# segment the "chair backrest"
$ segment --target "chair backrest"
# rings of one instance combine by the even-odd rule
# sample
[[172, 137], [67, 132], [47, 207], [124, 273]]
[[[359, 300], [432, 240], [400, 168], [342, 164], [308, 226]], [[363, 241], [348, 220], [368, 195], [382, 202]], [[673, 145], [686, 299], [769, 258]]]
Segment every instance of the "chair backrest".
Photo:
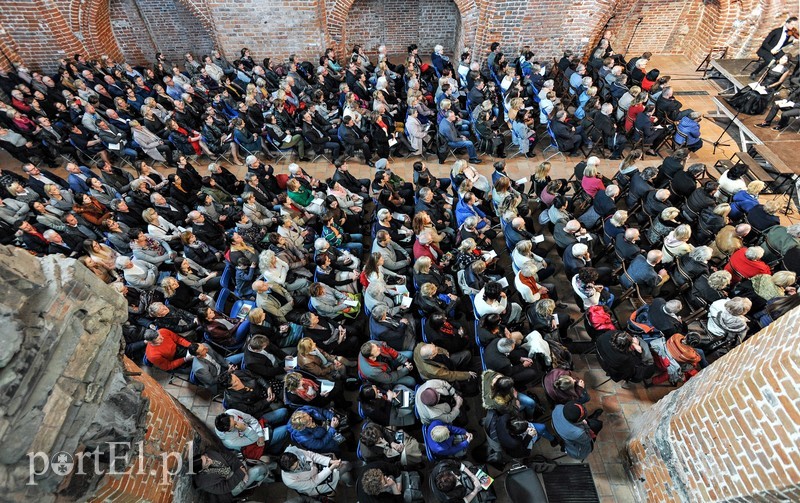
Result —
[[218, 294], [217, 300], [215, 306], [215, 310], [219, 312], [224, 312], [224, 308], [226, 304], [228, 297], [231, 293], [227, 288], [223, 286], [223, 287]]
[[233, 275], [233, 271], [234, 267], [230, 264], [226, 264], [225, 268], [221, 276], [220, 282], [223, 288], [232, 289], [236, 286], [232, 282]]
[[427, 319], [423, 316], [421, 319], [421, 337], [423, 341], [423, 342], [427, 343], [429, 342], [426, 334], [426, 329], [425, 331]]

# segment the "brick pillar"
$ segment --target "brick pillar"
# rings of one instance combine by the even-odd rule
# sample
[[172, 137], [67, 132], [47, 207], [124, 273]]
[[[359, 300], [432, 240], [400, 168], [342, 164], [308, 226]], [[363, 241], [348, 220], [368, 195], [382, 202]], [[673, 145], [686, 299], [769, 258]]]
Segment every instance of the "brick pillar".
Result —
[[795, 309], [769, 326], [654, 405], [634, 422], [627, 446], [636, 487], [643, 500], [663, 502], [762, 501], [800, 501], [800, 387], [800, 339], [797, 328], [800, 321], [800, 309]]

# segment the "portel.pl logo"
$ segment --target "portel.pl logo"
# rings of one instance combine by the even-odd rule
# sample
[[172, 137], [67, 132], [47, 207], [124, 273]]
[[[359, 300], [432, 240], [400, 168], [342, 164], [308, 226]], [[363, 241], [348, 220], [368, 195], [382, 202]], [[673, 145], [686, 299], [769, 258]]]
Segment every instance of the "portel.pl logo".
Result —
[[[131, 442], [108, 442], [105, 449], [97, 448], [93, 451], [88, 451], [76, 454], [65, 452], [58, 452], [52, 455], [44, 452], [31, 452], [27, 453], [29, 460], [29, 476], [27, 485], [37, 485], [36, 479], [51, 473], [60, 476], [65, 476], [71, 473], [78, 475], [151, 475], [160, 476], [159, 484], [170, 484], [172, 477], [182, 471], [184, 458], [181, 452], [163, 452], [160, 455], [161, 460], [159, 468], [146, 468], [143, 443], [139, 441], [136, 458], [132, 459], [133, 451]], [[191, 440], [188, 444], [188, 460], [192, 459], [194, 455], [194, 444]], [[187, 474], [193, 475], [190, 462]]]

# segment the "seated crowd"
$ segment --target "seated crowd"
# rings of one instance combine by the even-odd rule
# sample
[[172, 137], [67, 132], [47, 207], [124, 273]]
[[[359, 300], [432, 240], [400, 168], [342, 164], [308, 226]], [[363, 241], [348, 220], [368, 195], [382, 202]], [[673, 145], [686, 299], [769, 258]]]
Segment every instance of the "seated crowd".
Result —
[[[528, 46], [508, 59], [495, 42], [482, 68], [465, 52], [455, 67], [437, 46], [427, 65], [410, 45], [406, 62], [394, 65], [382, 49], [374, 65], [358, 45], [343, 64], [329, 48], [316, 66], [301, 60], [255, 62], [247, 49], [232, 63], [217, 53], [170, 66], [160, 54], [152, 67], [135, 67], [106, 58], [62, 60], [57, 74], [0, 73], [0, 86], [10, 98], [0, 117], [0, 145], [23, 164], [21, 170], [3, 170], [0, 179], [0, 240], [39, 256], [58, 254], [77, 259], [126, 298], [129, 317], [123, 328], [126, 356], [186, 380], [222, 400], [225, 411], [214, 420], [214, 431], [228, 451], [207, 451], [193, 461], [199, 490], [234, 497], [257, 484], [278, 479], [301, 495], [318, 498], [333, 494], [339, 484], [357, 485], [358, 501], [420, 501], [420, 470], [432, 461], [431, 487], [439, 501], [472, 501], [482, 492], [477, 470], [528, 458], [540, 436], [579, 461], [589, 456], [601, 427], [601, 409], [587, 411], [588, 394], [583, 378], [572, 370], [572, 351], [595, 347], [601, 366], [614, 381], [679, 384], [797, 305], [796, 274], [800, 269], [800, 225], [781, 226], [777, 203], [758, 200], [765, 183], [746, 180], [747, 168], [736, 164], [714, 181], [701, 163], [686, 166], [689, 153], [700, 148], [698, 113], [683, 109], [658, 69], [648, 69], [649, 52], [626, 63], [603, 38], [586, 65], [568, 50], [559, 62], [536, 62]], [[549, 135], [558, 151], [589, 154], [569, 180], [550, 178], [551, 164], [542, 161], [524, 182], [510, 180], [501, 159], [488, 176], [475, 168], [482, 150], [501, 157], [510, 146], [532, 158], [539, 134]], [[413, 164], [413, 180], [405, 180], [390, 167], [390, 155], [436, 152], [444, 163], [450, 150], [465, 149], [470, 161], [455, 160], [448, 178], [436, 178], [421, 159]], [[283, 173], [261, 159], [286, 157], [293, 150], [301, 162], [331, 154], [329, 177], [320, 180], [293, 162]], [[373, 179], [358, 179], [348, 170], [348, 158], [359, 152], [375, 171]], [[465, 399], [479, 404], [486, 444], [477, 446]], [[641, 167], [644, 154], [655, 155], [666, 145], [671, 152], [659, 167]], [[628, 298], [640, 305], [622, 324], [615, 308]], [[582, 321], [591, 341], [572, 340], [568, 329]], [[37, 165], [58, 166], [65, 161], [66, 179]], [[240, 178], [224, 165], [245, 163], [247, 173]], [[576, 305], [581, 318], [569, 317], [568, 304]], [[595, 153], [622, 161], [607, 165]], [[353, 453], [367, 465], [356, 470]]]

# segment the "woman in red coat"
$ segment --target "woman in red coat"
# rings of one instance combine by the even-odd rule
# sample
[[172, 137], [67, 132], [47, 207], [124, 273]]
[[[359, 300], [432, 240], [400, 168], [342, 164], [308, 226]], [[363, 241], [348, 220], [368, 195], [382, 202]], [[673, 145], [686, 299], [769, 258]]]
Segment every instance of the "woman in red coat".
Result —
[[759, 246], [754, 246], [747, 248], [741, 248], [733, 253], [729, 261], [725, 266], [724, 269], [732, 274], [731, 285], [735, 284], [743, 279], [748, 279], [760, 274], [771, 274], [770, 268], [762, 259], [765, 250]]

